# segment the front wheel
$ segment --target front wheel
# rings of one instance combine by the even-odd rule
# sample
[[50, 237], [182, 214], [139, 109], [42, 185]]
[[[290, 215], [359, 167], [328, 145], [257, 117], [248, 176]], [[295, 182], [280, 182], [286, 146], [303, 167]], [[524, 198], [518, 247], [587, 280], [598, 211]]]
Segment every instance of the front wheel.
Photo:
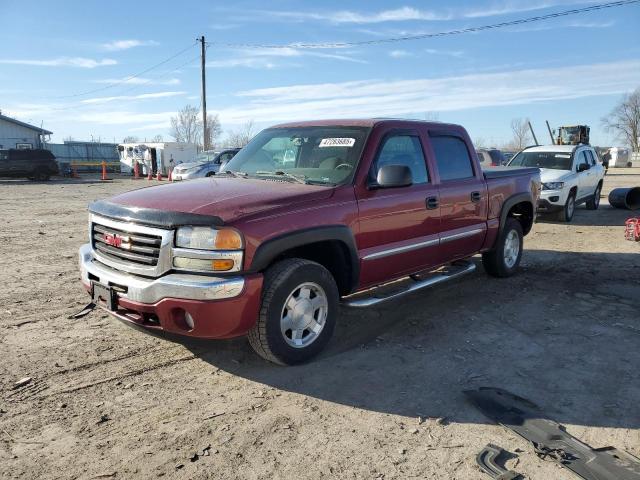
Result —
[[521, 259], [523, 247], [523, 231], [520, 222], [514, 218], [507, 218], [505, 225], [499, 236], [494, 250], [487, 252], [482, 255], [482, 260], [485, 271], [491, 276], [503, 278], [513, 275], [517, 270]]
[[559, 221], [564, 222], [571, 222], [575, 211], [575, 193], [571, 192], [568, 197], [564, 206], [562, 210], [559, 212], [557, 217]]
[[600, 202], [600, 198], [602, 186], [603, 185], [599, 183], [596, 188], [593, 198], [587, 201], [586, 204], [586, 208], [589, 210], [597, 210], [599, 206]]
[[292, 365], [306, 362], [318, 354], [326, 345], [332, 336], [338, 313], [338, 302], [339, 294], [334, 278], [326, 268], [315, 262], [295, 258], [280, 261], [269, 268], [265, 273], [261, 308], [258, 320], [248, 335], [249, 342], [256, 352], [265, 359], [283, 365]]

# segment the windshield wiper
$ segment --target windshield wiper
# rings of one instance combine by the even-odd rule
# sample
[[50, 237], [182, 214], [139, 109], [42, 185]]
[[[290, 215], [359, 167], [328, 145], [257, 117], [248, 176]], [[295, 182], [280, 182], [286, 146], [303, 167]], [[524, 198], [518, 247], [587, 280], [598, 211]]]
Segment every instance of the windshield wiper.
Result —
[[273, 171], [275, 172], [267, 171], [257, 171], [254, 175], [263, 175], [280, 176], [291, 179], [298, 183], [305, 184], [307, 183], [306, 179], [308, 178], [304, 175], [300, 174], [301, 175], [292, 174], [287, 172], [281, 171]]
[[236, 172], [230, 170], [226, 170], [226, 171], [220, 173], [217, 175], [225, 175], [223, 174], [229, 175], [234, 178], [242, 177], [243, 178], [247, 178], [248, 174], [245, 172], [236, 171]]

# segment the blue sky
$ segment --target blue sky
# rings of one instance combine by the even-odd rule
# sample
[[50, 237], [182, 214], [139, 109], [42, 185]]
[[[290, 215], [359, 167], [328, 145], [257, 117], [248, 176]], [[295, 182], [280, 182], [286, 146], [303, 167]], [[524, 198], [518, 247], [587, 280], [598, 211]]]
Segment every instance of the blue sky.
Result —
[[[238, 1], [234, 2], [100, 1], [65, 1], [54, 5], [43, 1], [0, 0], [0, 109], [7, 114], [54, 131], [54, 142], [69, 136], [78, 139], [120, 140], [127, 135], [150, 138], [158, 133], [169, 141], [169, 119], [181, 106], [200, 103], [199, 51], [194, 39], [202, 34], [212, 43], [290, 44], [296, 42], [352, 42], [459, 29], [551, 13], [605, 2], [563, 0], [397, 1]], [[640, 4], [483, 32], [377, 45], [319, 49], [210, 46], [207, 51], [208, 111], [219, 114], [224, 130], [232, 130], [251, 119], [260, 128], [286, 120], [338, 117], [394, 116], [435, 119], [464, 124], [474, 139], [482, 138], [487, 144], [500, 144], [510, 139], [510, 119], [530, 116], [538, 137], [547, 140], [545, 119], [553, 125], [590, 123], [594, 144], [609, 144], [614, 141], [601, 127], [601, 120], [624, 93], [640, 87]], [[180, 55], [133, 80], [122, 81], [182, 51]]]

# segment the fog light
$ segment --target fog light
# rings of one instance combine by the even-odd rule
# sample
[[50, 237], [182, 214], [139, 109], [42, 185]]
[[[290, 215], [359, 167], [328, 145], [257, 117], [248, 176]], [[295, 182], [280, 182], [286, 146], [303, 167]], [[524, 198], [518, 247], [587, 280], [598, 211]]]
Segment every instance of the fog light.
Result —
[[227, 271], [232, 269], [234, 265], [234, 261], [229, 259], [222, 259], [220, 260], [213, 260], [211, 264], [214, 271]]
[[559, 200], [559, 196], [553, 196], [548, 199], [552, 202], [557, 202]]
[[184, 319], [186, 324], [190, 330], [193, 330], [194, 326], [194, 320], [192, 316], [187, 312], [185, 312]]
[[175, 267], [188, 270], [207, 271], [230, 271], [234, 266], [234, 260], [230, 259], [218, 259], [214, 260], [206, 259], [197, 259], [181, 257], [174, 257], [173, 263]]

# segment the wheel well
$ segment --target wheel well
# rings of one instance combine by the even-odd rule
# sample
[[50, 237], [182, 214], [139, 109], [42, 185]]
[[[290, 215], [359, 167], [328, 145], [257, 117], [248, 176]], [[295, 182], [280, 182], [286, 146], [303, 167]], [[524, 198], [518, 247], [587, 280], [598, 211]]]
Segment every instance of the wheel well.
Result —
[[345, 295], [351, 292], [352, 288], [353, 275], [355, 274], [347, 246], [342, 242], [338, 240], [328, 240], [304, 245], [287, 250], [274, 259], [272, 263], [288, 258], [301, 258], [319, 263], [325, 267], [331, 273], [335, 280], [339, 291], [341, 295]]
[[570, 193], [578, 194], [577, 193], [577, 186], [575, 186], [570, 189]]
[[530, 231], [532, 227], [534, 219], [534, 212], [533, 205], [529, 202], [521, 202], [511, 207], [507, 215], [507, 218], [513, 218], [517, 220], [521, 225], [524, 235], [527, 235]]

